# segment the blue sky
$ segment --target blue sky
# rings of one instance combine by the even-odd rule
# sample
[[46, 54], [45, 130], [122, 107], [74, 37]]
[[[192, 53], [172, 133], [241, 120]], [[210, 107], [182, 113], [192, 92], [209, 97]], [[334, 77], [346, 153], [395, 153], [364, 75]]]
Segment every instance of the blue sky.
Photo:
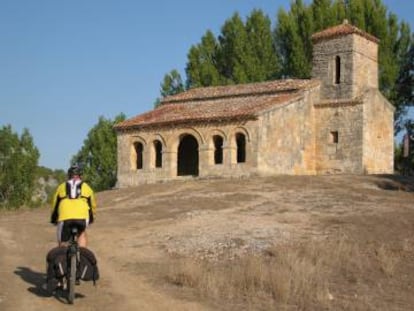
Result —
[[[28, 128], [41, 154], [39, 164], [54, 169], [66, 169], [72, 156], [79, 151], [90, 129], [98, 122], [99, 116], [112, 119], [121, 112], [130, 117], [152, 109], [155, 99], [160, 95], [160, 84], [165, 74], [176, 68], [185, 80], [184, 70], [187, 60], [187, 53], [192, 45], [198, 44], [208, 28], [218, 35], [222, 24], [237, 11], [243, 18], [249, 15], [254, 8], [262, 9], [274, 22], [278, 8], [282, 7], [288, 10], [290, 5], [288, 0], [214, 0], [205, 1], [183, 0], [168, 1], [100, 0], [0, 0], [0, 126], [10, 124], [15, 132], [20, 134], [23, 128]], [[384, 4], [402, 20], [408, 21], [414, 31], [414, 0], [384, 0]]]

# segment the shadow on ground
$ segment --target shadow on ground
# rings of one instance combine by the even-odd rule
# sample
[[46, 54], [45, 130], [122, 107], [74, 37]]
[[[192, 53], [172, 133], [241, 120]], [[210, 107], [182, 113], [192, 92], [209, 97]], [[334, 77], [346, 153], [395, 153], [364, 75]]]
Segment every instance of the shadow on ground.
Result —
[[50, 297], [50, 295], [45, 288], [41, 287], [45, 285], [46, 275], [47, 274], [35, 271], [34, 272], [31, 268], [25, 267], [17, 267], [17, 268], [14, 272], [14, 273], [22, 278], [25, 282], [30, 284], [32, 286], [28, 288], [28, 291], [40, 297]]
[[[30, 268], [26, 267], [17, 267], [14, 273], [22, 278], [26, 282], [33, 286], [28, 288], [28, 291], [39, 297], [51, 297], [52, 295], [47, 291], [46, 286], [46, 274], [34, 271]], [[67, 297], [66, 291], [62, 290], [56, 290], [53, 295], [57, 300], [63, 303], [67, 303], [66, 295]], [[84, 298], [85, 296], [81, 294], [77, 293], [75, 295], [75, 299]]]
[[381, 178], [381, 179], [375, 182], [378, 187], [385, 190], [402, 191], [410, 192], [414, 192], [414, 176], [392, 175], [376, 175]]

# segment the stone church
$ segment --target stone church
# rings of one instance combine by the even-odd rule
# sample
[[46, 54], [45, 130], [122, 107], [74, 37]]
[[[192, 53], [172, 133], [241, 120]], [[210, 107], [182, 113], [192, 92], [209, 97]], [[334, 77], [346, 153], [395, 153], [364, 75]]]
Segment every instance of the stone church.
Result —
[[238, 85], [196, 88], [163, 99], [157, 108], [114, 125], [117, 133], [118, 187], [173, 180], [193, 176], [204, 178], [215, 177], [237, 177], [257, 175], [375, 174], [380, 173], [393, 173], [394, 136], [393, 131], [394, 108], [378, 90], [378, 39], [346, 22], [312, 35], [313, 59], [312, 78], [304, 80], [290, 79]]

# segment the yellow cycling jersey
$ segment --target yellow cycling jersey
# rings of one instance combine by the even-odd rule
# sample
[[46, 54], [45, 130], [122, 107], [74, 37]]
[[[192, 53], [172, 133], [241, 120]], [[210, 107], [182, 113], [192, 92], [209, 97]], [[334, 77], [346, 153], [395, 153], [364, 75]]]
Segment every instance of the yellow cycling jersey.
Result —
[[84, 182], [81, 183], [80, 194], [79, 198], [70, 199], [67, 193], [66, 182], [59, 185], [57, 189], [53, 198], [52, 209], [51, 213], [53, 214], [56, 207], [58, 215], [57, 220], [58, 222], [63, 221], [69, 219], [89, 219], [89, 211], [91, 208], [92, 214], [95, 219], [96, 211], [96, 201], [94, 193], [90, 186]]

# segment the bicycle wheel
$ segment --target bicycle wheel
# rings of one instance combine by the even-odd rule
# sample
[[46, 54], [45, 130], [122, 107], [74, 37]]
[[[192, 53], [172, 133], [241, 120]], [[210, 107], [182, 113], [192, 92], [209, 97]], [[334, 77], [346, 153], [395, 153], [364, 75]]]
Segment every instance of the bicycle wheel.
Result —
[[71, 254], [70, 257], [70, 273], [68, 283], [68, 301], [71, 305], [72, 304], [74, 303], [75, 293], [76, 270], [76, 254]]

